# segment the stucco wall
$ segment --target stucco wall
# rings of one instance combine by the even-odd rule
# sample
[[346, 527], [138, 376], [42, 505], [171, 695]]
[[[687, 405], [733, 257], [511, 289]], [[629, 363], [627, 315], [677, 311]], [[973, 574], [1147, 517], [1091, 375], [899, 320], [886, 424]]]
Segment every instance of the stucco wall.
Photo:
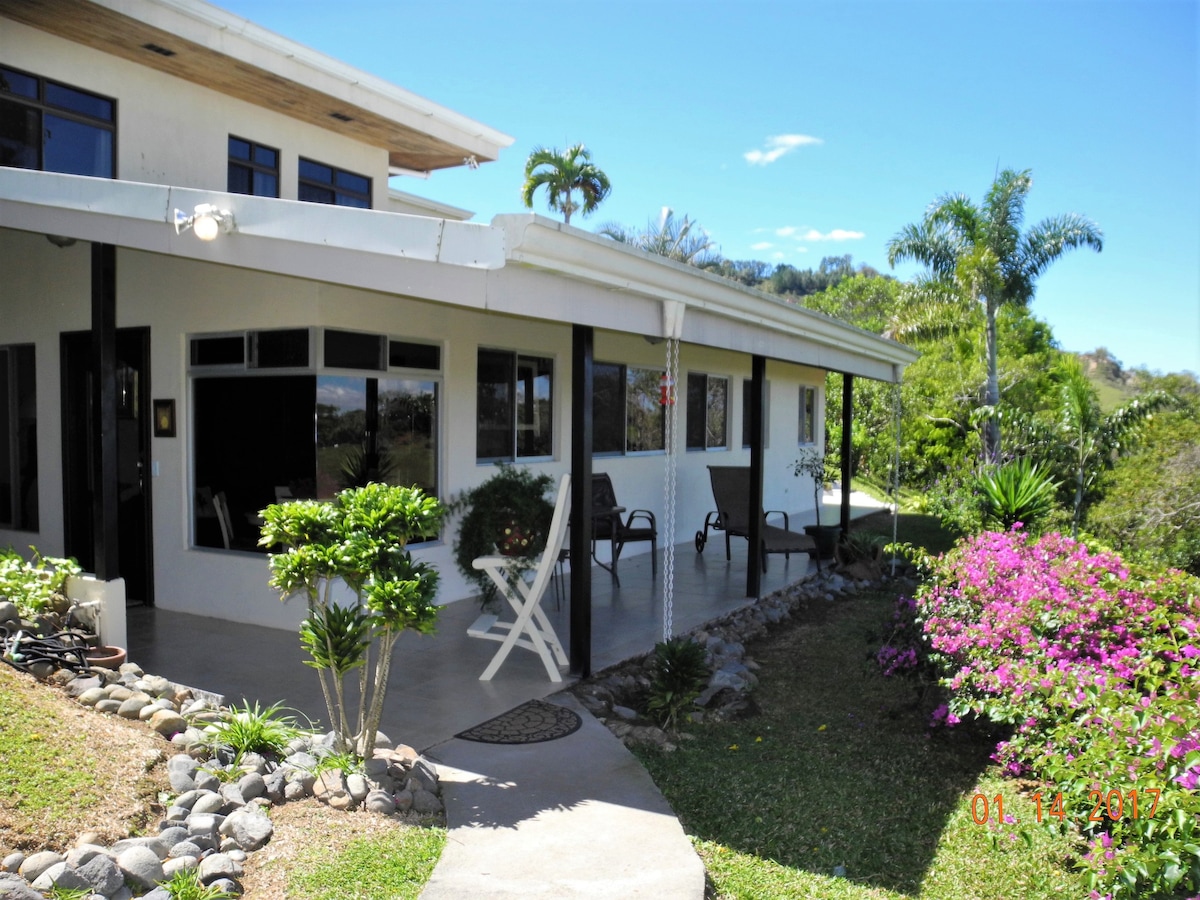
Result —
[[386, 151], [304, 124], [265, 109], [5, 19], [0, 30], [0, 63], [117, 100], [117, 176], [120, 180], [188, 187], [225, 192], [227, 185], [228, 136], [233, 135], [280, 150], [280, 191], [282, 199], [297, 199], [298, 160], [300, 156], [372, 178], [373, 207], [389, 208]]
[[[279, 627], [293, 627], [303, 615], [299, 604], [284, 606], [267, 586], [266, 560], [261, 555], [191, 548], [190, 407], [186, 340], [192, 334], [268, 327], [325, 325], [439, 342], [443, 349], [440, 467], [443, 493], [448, 496], [486, 479], [495, 469], [475, 463], [476, 352], [479, 346], [539, 353], [555, 358], [555, 459], [537, 466], [556, 476], [567, 470], [570, 455], [569, 404], [571, 329], [568, 324], [537, 321], [131, 250], [117, 251], [118, 327], [147, 326], [151, 334], [151, 395], [177, 400], [178, 437], [151, 440], [156, 599], [160, 607]], [[23, 548], [33, 543], [46, 553], [62, 553], [62, 520], [59, 332], [90, 327], [90, 246], [84, 242], [60, 250], [39, 235], [0, 229], [0, 270], [11, 274], [5, 291], [0, 343], [33, 341], [37, 348], [40, 533], [0, 532], [0, 543]], [[688, 371], [730, 376], [730, 451], [680, 452], [676, 541], [689, 541], [712, 506], [707, 464], [749, 464], [749, 451], [741, 448], [742, 380], [751, 377], [749, 356], [684, 344], [681, 356], [681, 404]], [[768, 364], [770, 403], [765, 505], [795, 511], [808, 508], [807, 487], [791, 476], [786, 466], [796, 455], [800, 385], [817, 386], [820, 422], [823, 372], [794, 364]], [[663, 454], [596, 458], [595, 470], [610, 472], [623, 505], [663, 512]], [[665, 366], [665, 344], [652, 345], [639, 336], [600, 330], [595, 337], [595, 359], [648, 367]], [[452, 560], [449, 540], [418, 551], [442, 571], [441, 602], [455, 600], [469, 593]], [[546, 291], [572, 303], [572, 282], [545, 273]], [[627, 553], [644, 552], [648, 545], [631, 545]]]

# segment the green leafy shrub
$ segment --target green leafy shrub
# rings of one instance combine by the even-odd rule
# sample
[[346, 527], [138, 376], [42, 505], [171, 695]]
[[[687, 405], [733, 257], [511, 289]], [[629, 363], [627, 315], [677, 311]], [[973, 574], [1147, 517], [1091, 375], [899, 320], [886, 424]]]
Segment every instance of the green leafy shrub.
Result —
[[[317, 670], [339, 751], [373, 748], [386, 694], [392, 652], [402, 632], [409, 629], [427, 633], [434, 629], [439, 608], [434, 604], [438, 582], [438, 571], [430, 564], [415, 560], [406, 548], [408, 541], [438, 535], [445, 510], [441, 503], [418, 488], [373, 483], [341, 491], [332, 502], [293, 501], [264, 508], [261, 546], [285, 548], [270, 556], [271, 586], [280, 591], [281, 600], [303, 595], [308, 605], [308, 615], [300, 629], [301, 642], [310, 653], [310, 665]], [[346, 700], [344, 679], [352, 669], [360, 669], [357, 716], [352, 716]], [[334, 603], [334, 594], [348, 587], [353, 603]]]
[[1021, 523], [1026, 531], [1034, 532], [1056, 506], [1056, 495], [1060, 485], [1036, 464], [1025, 457], [981, 473], [978, 478], [978, 486], [983, 496], [982, 512], [985, 525], [1006, 531]]
[[512, 529], [514, 525], [522, 532], [527, 557], [541, 553], [555, 509], [546, 495], [555, 484], [552, 476], [500, 462], [496, 474], [476, 487], [464, 491], [451, 501], [447, 508], [453, 514], [461, 514], [454, 550], [455, 562], [465, 579], [477, 586], [484, 604], [491, 602], [496, 594], [495, 585], [486, 572], [474, 569], [473, 562], [478, 557], [495, 554], [506, 529]]
[[708, 682], [710, 675], [705, 648], [687, 636], [677, 636], [655, 645], [651, 683], [647, 698], [647, 711], [666, 728], [674, 729], [682, 716], [692, 705]]
[[[1057, 831], [1077, 828], [1089, 844], [1080, 864], [1086, 889], [1117, 900], [1190, 896], [1200, 890], [1200, 682], [1200, 582], [1178, 571], [1133, 570], [1117, 554], [1090, 551], [1084, 545], [1056, 533], [1034, 538], [1016, 532], [979, 534], [938, 559], [916, 600], [933, 655], [944, 668], [943, 684], [953, 691], [948, 713], [960, 717], [972, 712], [1015, 727], [1012, 737], [998, 746], [996, 756], [1011, 776], [1031, 776], [1050, 785], [1042, 793], [1048, 808], [1061, 793], [1063, 817], [1045, 816], [1044, 825]], [[1142, 798], [1138, 816], [1122, 805], [1134, 802], [1133, 790]]]
[[32, 618], [55, 609], [56, 605], [62, 605], [65, 601], [65, 586], [68, 578], [81, 574], [82, 568], [72, 559], [64, 559], [42, 556], [34, 547], [32, 559], [26, 560], [12, 548], [0, 550], [0, 598], [14, 602], [21, 618]]

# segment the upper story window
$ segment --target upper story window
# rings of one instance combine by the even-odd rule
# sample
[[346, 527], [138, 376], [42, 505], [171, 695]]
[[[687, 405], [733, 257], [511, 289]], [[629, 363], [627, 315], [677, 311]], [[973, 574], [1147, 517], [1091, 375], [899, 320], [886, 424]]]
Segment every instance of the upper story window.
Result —
[[477, 462], [487, 462], [552, 456], [552, 433], [553, 360], [514, 352], [480, 348], [478, 352], [477, 381]]
[[114, 178], [115, 101], [110, 99], [53, 81], [0, 66], [0, 165], [53, 172], [110, 178]]
[[816, 428], [815, 418], [816, 414], [816, 388], [808, 386], [802, 386], [800, 390], [798, 427], [799, 443], [804, 444], [811, 444], [815, 442]]
[[687, 377], [687, 391], [686, 448], [690, 450], [726, 449], [728, 445], [727, 415], [729, 388], [729, 378], [701, 373], [689, 373]]
[[230, 136], [228, 143], [228, 192], [278, 198], [279, 194], [279, 151], [241, 138]]
[[639, 368], [611, 363], [595, 363], [593, 369], [593, 452], [600, 454], [613, 453], [618, 454], [665, 450], [665, 420], [661, 398], [662, 370]]
[[371, 178], [305, 159], [300, 157], [298, 199], [302, 201], [371, 209]]

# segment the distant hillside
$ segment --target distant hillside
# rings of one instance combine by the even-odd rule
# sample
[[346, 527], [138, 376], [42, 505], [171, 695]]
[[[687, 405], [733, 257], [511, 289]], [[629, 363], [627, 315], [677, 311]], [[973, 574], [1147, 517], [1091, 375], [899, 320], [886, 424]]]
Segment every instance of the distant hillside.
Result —
[[1097, 388], [1102, 409], [1106, 412], [1112, 411], [1137, 394], [1137, 372], [1124, 370], [1120, 361], [1113, 357], [1106, 348], [1101, 347], [1092, 352], [1076, 354], [1082, 364], [1089, 379]]

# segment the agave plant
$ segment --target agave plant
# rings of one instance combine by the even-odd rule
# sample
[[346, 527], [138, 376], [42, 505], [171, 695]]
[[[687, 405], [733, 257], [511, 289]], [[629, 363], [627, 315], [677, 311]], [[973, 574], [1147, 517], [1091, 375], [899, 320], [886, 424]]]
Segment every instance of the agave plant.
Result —
[[1024, 457], [984, 472], [979, 476], [978, 485], [984, 496], [983, 515], [986, 524], [1007, 531], [1020, 522], [1031, 531], [1055, 508], [1057, 491], [1060, 485], [1035, 463]]
[[653, 671], [647, 709], [665, 728], [674, 729], [680, 718], [689, 708], [708, 682], [710, 673], [706, 660], [706, 649], [688, 636], [677, 636], [655, 645]]

